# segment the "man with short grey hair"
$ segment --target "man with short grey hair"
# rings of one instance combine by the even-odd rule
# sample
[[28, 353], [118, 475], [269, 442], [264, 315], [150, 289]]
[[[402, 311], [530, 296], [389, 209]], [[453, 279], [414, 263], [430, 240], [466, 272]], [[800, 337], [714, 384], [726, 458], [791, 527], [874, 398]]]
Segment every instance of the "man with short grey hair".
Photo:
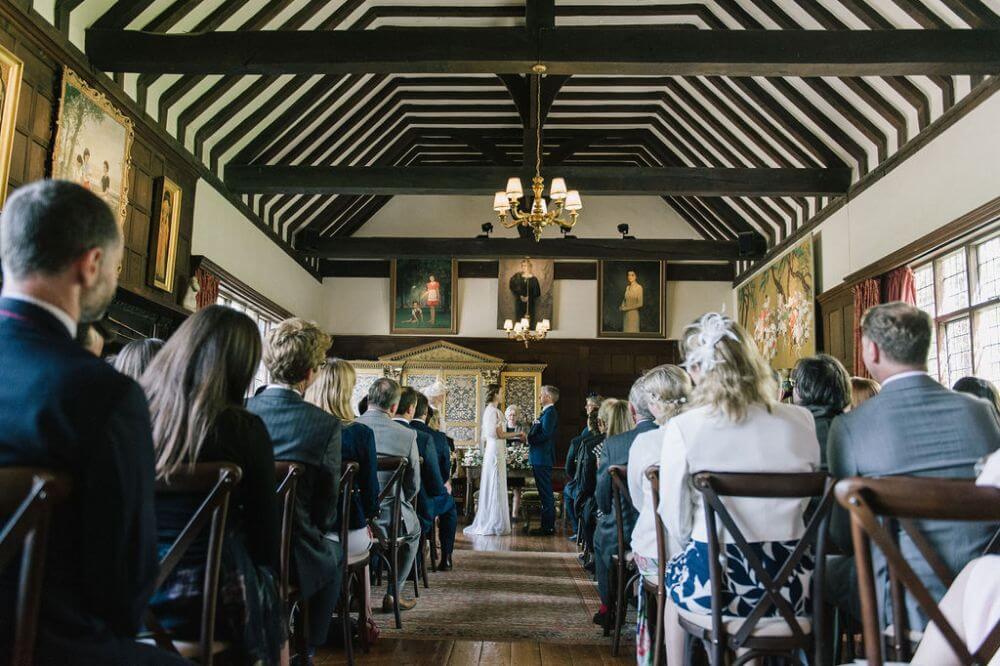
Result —
[[[632, 429], [609, 438], [605, 441], [598, 468], [595, 498], [599, 514], [594, 534], [595, 572], [602, 604], [601, 609], [595, 617], [595, 622], [605, 623], [611, 619], [607, 613], [608, 603], [612, 592], [609, 588], [609, 574], [612, 554], [617, 550], [617, 529], [612, 502], [612, 481], [608, 470], [611, 465], [627, 466], [632, 444], [639, 435], [657, 428], [654, 417], [649, 408], [649, 393], [645, 386], [645, 374], [634, 382], [629, 393], [629, 407], [636, 424]], [[623, 519], [626, 548], [630, 547], [631, 537], [638, 515], [626, 488], [622, 499]]]
[[554, 406], [559, 399], [559, 389], [550, 385], [541, 386], [540, 395], [541, 413], [534, 422], [527, 436], [527, 441], [529, 448], [529, 461], [531, 465], [541, 506], [540, 514], [540, 527], [531, 531], [532, 535], [551, 536], [555, 531], [555, 504], [552, 486], [552, 468], [554, 464], [556, 439], [558, 431], [558, 414]]
[[[404, 611], [416, 606], [416, 600], [407, 601], [402, 598], [401, 592], [418, 553], [421, 526], [413, 503], [419, 493], [421, 485], [421, 472], [416, 431], [394, 421], [401, 394], [401, 387], [394, 379], [383, 377], [373, 382], [368, 391], [368, 410], [356, 420], [374, 431], [377, 455], [408, 458], [409, 463], [403, 478], [403, 491], [401, 517], [402, 542], [399, 551], [398, 581], [393, 581], [394, 589], [383, 599], [383, 611], [388, 612], [392, 610], [392, 594], [396, 595], [399, 606]], [[392, 518], [392, 497], [386, 497], [382, 504], [378, 524], [383, 531], [383, 537], [387, 535]], [[391, 476], [391, 472], [379, 471], [379, 482], [384, 486]]]
[[[134, 642], [159, 571], [153, 490], [154, 474], [152, 431], [147, 400], [138, 384], [82, 348], [75, 339], [78, 323], [98, 321], [114, 297], [124, 243], [114, 214], [98, 196], [68, 181], [45, 180], [22, 186], [6, 202], [0, 222], [0, 260], [4, 277], [0, 313], [0, 466], [33, 466], [57, 469], [70, 477], [73, 484], [71, 500], [54, 506], [48, 545], [34, 659], [38, 664], [186, 664], [179, 656]], [[0, 655], [10, 655], [18, 601], [16, 561], [0, 577]]]
[[[901, 301], [872, 307], [861, 319], [861, 355], [872, 377], [881, 383], [882, 391], [847, 414], [836, 417], [831, 426], [826, 450], [830, 473], [835, 477], [908, 475], [973, 479], [975, 461], [997, 450], [1000, 440], [1000, 424], [991, 405], [983, 400], [946, 389], [927, 374], [927, 360], [933, 323], [926, 313]], [[992, 536], [989, 526], [976, 523], [947, 523], [936, 521], [918, 526], [950, 571], [957, 573], [973, 558], [981, 554]], [[856, 614], [858, 610], [857, 591], [851, 559], [834, 559], [828, 565], [826, 583], [828, 600]], [[947, 591], [906, 533], [899, 534], [901, 549], [910, 565], [937, 600]], [[831, 531], [836, 542], [844, 552], [852, 552], [849, 521], [846, 513], [838, 509], [833, 515]], [[878, 550], [873, 554], [879, 599], [883, 599], [888, 583], [884, 558]], [[927, 621], [911, 597], [907, 601], [911, 629], [922, 631]]]

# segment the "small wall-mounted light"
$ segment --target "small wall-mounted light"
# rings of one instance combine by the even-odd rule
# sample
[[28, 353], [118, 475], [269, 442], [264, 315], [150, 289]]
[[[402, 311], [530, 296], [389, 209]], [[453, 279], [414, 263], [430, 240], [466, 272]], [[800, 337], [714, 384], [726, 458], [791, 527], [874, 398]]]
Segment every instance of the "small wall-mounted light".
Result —
[[628, 239], [634, 240], [635, 236], [629, 236], [629, 225], [626, 223], [622, 223], [617, 226], [617, 231], [622, 235], [622, 239], [630, 240]]
[[488, 222], [481, 225], [481, 229], [483, 233], [475, 237], [478, 239], [485, 239], [489, 238], [494, 228], [494, 224]]

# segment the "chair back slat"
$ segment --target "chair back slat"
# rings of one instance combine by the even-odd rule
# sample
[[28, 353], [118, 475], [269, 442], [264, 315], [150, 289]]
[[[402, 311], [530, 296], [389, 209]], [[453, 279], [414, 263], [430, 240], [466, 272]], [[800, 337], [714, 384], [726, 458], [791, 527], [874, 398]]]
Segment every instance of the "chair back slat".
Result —
[[878, 606], [870, 546], [872, 542], [883, 553], [890, 573], [890, 597], [893, 608], [896, 650], [908, 651], [907, 610], [905, 606], [905, 593], [912, 595], [921, 609], [936, 626], [962, 664], [968, 666], [989, 662], [1000, 643], [1000, 622], [973, 655], [952, 625], [947, 621], [930, 592], [902, 554], [897, 541], [898, 532], [897, 523], [903, 527], [937, 576], [944, 582], [952, 575], [912, 521], [919, 520], [982, 522], [1000, 522], [1000, 488], [976, 485], [972, 480], [904, 477], [872, 478], [855, 477], [842, 480], [836, 484], [837, 500], [850, 512], [852, 537], [857, 565], [859, 591], [861, 597], [866, 656], [870, 666], [880, 666], [883, 662], [881, 636], [881, 616]]
[[612, 486], [612, 501], [616, 527], [617, 549], [619, 560], [619, 568], [624, 568], [626, 550], [624, 528], [624, 498], [627, 494], [627, 470], [626, 466], [612, 465], [608, 468]]
[[[208, 537], [201, 614], [200, 663], [210, 666], [213, 659], [213, 647], [223, 540], [229, 503], [232, 491], [242, 478], [242, 469], [231, 463], [199, 463], [174, 472], [170, 477], [156, 481], [155, 489], [156, 495], [187, 495], [206, 494], [205, 498], [160, 561], [160, 570], [155, 587], [159, 589], [180, 562], [186, 552], [207, 527]], [[150, 609], [146, 609], [145, 622], [158, 646], [177, 652], [176, 646]]]
[[667, 555], [666, 550], [666, 530], [658, 511], [660, 501], [659, 488], [659, 468], [656, 464], [647, 468], [644, 473], [650, 484], [655, 527], [657, 558], [657, 611], [653, 640], [654, 651], [653, 656], [653, 666], [659, 666], [662, 662], [662, 657], [664, 634], [664, 620], [663, 616], [666, 601], [665, 572]]
[[13, 649], [9, 663], [13, 666], [29, 666], [34, 663], [34, 651], [42, 592], [47, 541], [52, 509], [57, 503], [66, 500], [73, 485], [68, 475], [45, 469], [20, 467], [0, 469], [0, 519], [5, 520], [0, 536], [0, 571], [5, 570], [20, 550], [21, 556], [17, 601], [14, 618]]
[[[720, 521], [734, 544], [746, 560], [765, 593], [731, 637], [730, 644], [737, 649], [749, 639], [767, 612], [774, 608], [785, 622], [793, 638], [803, 650], [813, 646], [813, 641], [803, 631], [790, 604], [780, 593], [792, 580], [796, 569], [810, 547], [814, 548], [816, 567], [813, 575], [815, 598], [819, 598], [825, 553], [827, 525], [833, 502], [833, 482], [827, 475], [820, 473], [785, 473], [765, 474], [743, 473], [720, 473], [705, 471], [693, 474], [694, 487], [704, 496], [709, 556], [713, 632], [717, 639], [723, 635], [724, 625], [722, 614], [722, 555], [716, 519]], [[771, 577], [751, 547], [721, 497], [783, 498], [792, 499], [820, 498], [819, 504], [809, 519], [803, 535], [776, 575]], [[821, 605], [814, 600], [814, 610]]]
[[289, 597], [289, 587], [291, 563], [291, 547], [293, 531], [293, 522], [298, 480], [305, 473], [305, 467], [300, 463], [288, 461], [275, 461], [276, 478], [281, 479], [276, 491], [281, 508], [281, 535], [279, 561], [280, 570], [279, 575], [280, 594], [283, 601], [287, 604]]
[[350, 520], [353, 495], [354, 481], [359, 469], [359, 464], [355, 462], [345, 462], [342, 466], [342, 472], [339, 483], [339, 517], [340, 523], [339, 538], [344, 554], [342, 566], [342, 581], [348, 581], [349, 557], [349, 544]]

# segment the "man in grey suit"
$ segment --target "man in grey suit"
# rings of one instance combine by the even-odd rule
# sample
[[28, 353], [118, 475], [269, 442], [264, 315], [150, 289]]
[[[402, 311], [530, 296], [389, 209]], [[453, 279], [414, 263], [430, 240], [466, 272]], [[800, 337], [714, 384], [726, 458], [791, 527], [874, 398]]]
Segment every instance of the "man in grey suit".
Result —
[[[628, 431], [609, 438], [605, 441], [598, 468], [595, 496], [599, 513], [594, 535], [595, 570], [602, 606], [593, 620], [597, 623], [604, 623], [608, 617], [607, 612], [610, 597], [612, 592], [609, 588], [609, 573], [612, 555], [617, 551], [617, 528], [613, 505], [612, 482], [608, 470], [611, 465], [627, 465], [632, 444], [638, 435], [658, 427], [648, 405], [649, 399], [643, 376], [634, 382], [629, 395], [629, 406], [636, 423], [635, 427]], [[623, 500], [623, 523], [627, 549], [638, 515], [629, 497], [626, 484], [626, 491]]]
[[[827, 461], [834, 477], [903, 475], [933, 477], [973, 478], [976, 460], [997, 450], [1000, 439], [1000, 424], [993, 409], [986, 401], [946, 389], [927, 374], [927, 359], [933, 324], [928, 314], [903, 302], [896, 302], [872, 307], [861, 319], [863, 359], [872, 377], [882, 384], [881, 392], [854, 410], [833, 420], [828, 440]], [[978, 523], [921, 522], [920, 530], [955, 575], [970, 561], [983, 553], [994, 529]], [[851, 558], [833, 559], [827, 571], [827, 600], [858, 614], [856, 575]], [[932, 595], [939, 599], [946, 591], [905, 531], [899, 535], [901, 551]], [[852, 553], [848, 514], [839, 510], [833, 514], [831, 531], [835, 542], [845, 553]], [[881, 608], [888, 584], [884, 558], [877, 549], [872, 553]], [[922, 630], [927, 621], [911, 597], [907, 598], [910, 629]]]
[[[416, 606], [416, 600], [405, 601], [400, 593], [417, 556], [421, 531], [420, 523], [413, 502], [419, 493], [421, 476], [416, 431], [392, 420], [397, 410], [401, 393], [400, 385], [392, 379], [384, 377], [373, 382], [368, 393], [368, 410], [356, 420], [374, 431], [377, 455], [409, 458], [409, 464], [403, 477], [403, 493], [401, 515], [402, 542], [399, 549], [398, 574], [394, 592], [399, 595], [398, 603], [401, 610], [407, 610]], [[392, 500], [388, 496], [382, 504], [378, 525], [383, 529], [383, 535], [388, 534], [391, 518]], [[383, 601], [383, 611], [392, 611], [392, 600], [388, 592]], [[390, 478], [391, 472], [379, 471], [379, 482], [384, 485]]]

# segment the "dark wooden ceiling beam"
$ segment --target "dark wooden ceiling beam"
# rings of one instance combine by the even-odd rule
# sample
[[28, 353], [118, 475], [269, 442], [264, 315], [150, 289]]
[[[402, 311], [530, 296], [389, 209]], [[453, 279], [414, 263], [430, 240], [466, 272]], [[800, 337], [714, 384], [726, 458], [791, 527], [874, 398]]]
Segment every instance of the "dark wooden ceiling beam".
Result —
[[373, 30], [313, 31], [219, 31], [185, 34], [169, 34], [90, 28], [87, 34], [87, 53], [97, 69], [145, 73], [212, 74], [269, 74], [369, 72], [375, 73], [444, 72], [523, 74], [538, 62], [546, 64], [548, 74], [652, 74], [754, 76], [827, 76], [993, 74], [1000, 70], [1000, 29], [945, 30], [799, 30], [667, 31], [656, 28], [562, 28], [539, 28], [537, 37], [520, 28], [384, 28]]
[[[491, 194], [504, 184], [513, 171], [507, 167], [336, 167], [289, 165], [230, 165], [226, 167], [225, 181], [230, 190], [237, 193], [269, 194], [274, 193], [305, 195], [324, 194], [384, 195], [405, 194], [416, 195]], [[573, 187], [589, 194], [616, 195], [733, 196], [781, 196], [841, 194], [847, 191], [851, 177], [849, 169], [699, 168], [695, 167], [619, 168], [565, 166], [549, 172], [548, 177], [561, 176]]]
[[544, 256], [551, 258], [591, 259], [598, 257], [611, 259], [732, 260], [740, 258], [738, 242], [683, 239], [644, 239], [640, 240], [544, 238], [537, 242], [532, 239], [493, 238], [489, 239], [455, 238], [349, 237], [321, 238], [303, 231], [297, 238], [296, 249], [307, 256], [323, 258], [358, 259], [441, 255], [442, 251], [452, 257]]

